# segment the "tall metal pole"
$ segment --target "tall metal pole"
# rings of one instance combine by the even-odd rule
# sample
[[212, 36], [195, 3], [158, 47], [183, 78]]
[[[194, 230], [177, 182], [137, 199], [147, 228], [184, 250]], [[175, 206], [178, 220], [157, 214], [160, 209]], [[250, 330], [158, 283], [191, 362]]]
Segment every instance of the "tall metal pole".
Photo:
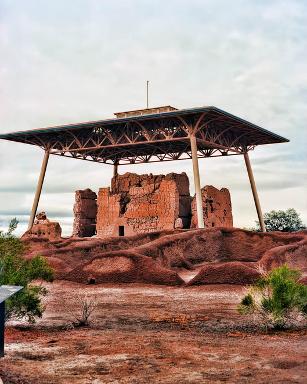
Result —
[[114, 163], [113, 172], [113, 177], [116, 177], [118, 174], [118, 163]]
[[146, 86], [146, 107], [148, 110], [149, 106], [149, 82], [147, 79]]
[[244, 152], [244, 158], [251, 187], [255, 204], [259, 221], [260, 227], [262, 232], [266, 232], [266, 229], [260, 204], [259, 197], [257, 191], [255, 182], [252, 169], [251, 166], [249, 157], [248, 152]]
[[41, 194], [43, 184], [48, 163], [49, 157], [49, 150], [45, 150], [45, 152], [42, 164], [37, 186], [35, 195], [30, 216], [28, 229], [31, 229], [33, 225], [37, 209]]
[[198, 164], [197, 149], [197, 144], [195, 135], [190, 135], [191, 150], [192, 154], [193, 169], [194, 181], [196, 197], [197, 220], [198, 224], [198, 228], [204, 228], [204, 221], [203, 212], [202, 199], [200, 181], [199, 168]]

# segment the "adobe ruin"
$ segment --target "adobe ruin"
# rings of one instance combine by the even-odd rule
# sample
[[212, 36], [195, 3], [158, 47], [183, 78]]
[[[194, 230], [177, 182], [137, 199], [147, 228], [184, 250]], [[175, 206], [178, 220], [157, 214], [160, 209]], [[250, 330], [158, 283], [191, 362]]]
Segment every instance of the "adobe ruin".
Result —
[[97, 203], [97, 194], [89, 189], [85, 190], [79, 190], [75, 192], [75, 202], [73, 210], [74, 214], [73, 232], [73, 236], [84, 237], [90, 237], [96, 234], [96, 229]]
[[[171, 230], [176, 228], [187, 229], [197, 227], [197, 222], [195, 202], [195, 197], [190, 197], [189, 180], [186, 173], [177, 174], [157, 175], [150, 174], [140, 175], [133, 173], [126, 173], [122, 175], [117, 175], [112, 178], [111, 187], [100, 188], [98, 194], [96, 203], [96, 194], [89, 189], [76, 192], [76, 202], [74, 208], [74, 236], [83, 237], [91, 236], [96, 233], [98, 237], [122, 236], [166, 230]], [[202, 196], [205, 227], [233, 227], [230, 192], [225, 188], [219, 190], [212, 186], [207, 186], [202, 189]]]
[[[201, 189], [202, 202], [204, 219], [205, 227], [209, 228], [217, 226], [218, 227], [233, 227], [233, 222], [231, 200], [230, 193], [227, 188], [223, 188], [220, 190], [212, 186], [206, 186]], [[191, 224], [191, 228], [197, 228], [197, 217], [195, 196], [194, 195], [191, 206], [192, 215]]]

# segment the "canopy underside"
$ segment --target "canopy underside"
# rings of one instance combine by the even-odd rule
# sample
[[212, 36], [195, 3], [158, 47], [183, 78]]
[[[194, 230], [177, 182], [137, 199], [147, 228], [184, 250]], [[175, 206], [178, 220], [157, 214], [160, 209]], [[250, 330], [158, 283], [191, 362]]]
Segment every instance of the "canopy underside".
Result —
[[24, 131], [0, 135], [1, 139], [19, 142], [39, 146], [45, 150], [49, 150], [51, 154], [98, 162], [114, 164], [127, 164], [177, 160], [191, 158], [190, 136], [193, 135], [197, 138], [198, 157], [211, 157], [243, 154], [259, 145], [287, 142], [289, 140], [214, 107], [202, 107], [148, 115], [112, 119]]

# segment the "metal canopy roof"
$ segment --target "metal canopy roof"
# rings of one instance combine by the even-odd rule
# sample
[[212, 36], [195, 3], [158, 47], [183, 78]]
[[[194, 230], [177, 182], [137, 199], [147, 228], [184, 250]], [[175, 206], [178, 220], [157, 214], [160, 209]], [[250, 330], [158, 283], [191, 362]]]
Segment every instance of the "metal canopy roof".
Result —
[[14, 141], [38, 146], [50, 151], [51, 154], [104, 163], [115, 164], [128, 164], [177, 160], [191, 158], [190, 135], [195, 135], [197, 140], [198, 157], [208, 157], [234, 155], [242, 154], [259, 145], [287, 142], [289, 140], [233, 115], [214, 107], [213, 106], [196, 108], [121, 118], [117, 118], [95, 121], [22, 131], [0, 135], [0, 139]]

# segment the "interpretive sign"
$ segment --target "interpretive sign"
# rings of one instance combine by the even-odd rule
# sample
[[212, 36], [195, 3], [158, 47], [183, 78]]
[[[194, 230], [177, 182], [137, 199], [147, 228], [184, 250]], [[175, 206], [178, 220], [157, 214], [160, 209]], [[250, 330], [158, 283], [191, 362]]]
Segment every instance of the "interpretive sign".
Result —
[[3, 286], [0, 286], [0, 358], [4, 356], [4, 338], [5, 318], [5, 301], [19, 291], [24, 288], [21, 286], [1, 285]]

